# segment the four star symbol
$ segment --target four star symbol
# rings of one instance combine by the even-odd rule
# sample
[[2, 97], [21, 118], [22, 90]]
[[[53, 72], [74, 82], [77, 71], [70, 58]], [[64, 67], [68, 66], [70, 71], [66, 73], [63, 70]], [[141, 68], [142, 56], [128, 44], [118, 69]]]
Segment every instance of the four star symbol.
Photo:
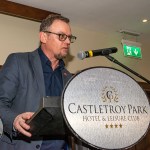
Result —
[[109, 125], [107, 124], [104, 126], [107, 128], [120, 128], [118, 127], [122, 128], [123, 125], [121, 123], [119, 124], [113, 124], [115, 125], [111, 124]]

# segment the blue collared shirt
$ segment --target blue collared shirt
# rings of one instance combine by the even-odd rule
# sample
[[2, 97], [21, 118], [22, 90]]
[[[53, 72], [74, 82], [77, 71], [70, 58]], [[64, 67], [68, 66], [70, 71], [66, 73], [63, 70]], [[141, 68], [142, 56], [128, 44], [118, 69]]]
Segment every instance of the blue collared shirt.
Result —
[[[38, 50], [38, 51], [41, 61], [43, 71], [45, 87], [46, 92], [46, 96], [61, 96], [61, 95], [63, 88], [63, 83], [61, 70], [64, 68], [64, 64], [63, 60], [61, 60], [59, 61], [59, 65], [54, 71], [51, 66], [51, 62], [43, 52], [40, 47]], [[41, 149], [42, 150], [61, 150], [65, 149], [66, 144], [64, 140], [45, 140], [42, 142]]]
[[44, 79], [45, 83], [46, 96], [61, 96], [61, 95], [63, 88], [63, 83], [61, 71], [64, 67], [64, 64], [63, 60], [60, 60], [59, 62], [59, 66], [53, 71], [52, 67], [51, 66], [51, 62], [43, 52], [40, 47], [38, 50], [40, 57], [43, 70]]

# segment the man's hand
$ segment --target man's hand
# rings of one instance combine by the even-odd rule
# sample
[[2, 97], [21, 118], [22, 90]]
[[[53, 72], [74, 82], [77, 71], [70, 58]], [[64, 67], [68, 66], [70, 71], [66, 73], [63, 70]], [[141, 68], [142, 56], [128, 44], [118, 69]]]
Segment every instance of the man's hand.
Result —
[[26, 113], [19, 114], [15, 119], [13, 123], [13, 125], [15, 129], [16, 130], [24, 135], [28, 137], [31, 137], [33, 135], [29, 132], [27, 131], [31, 128], [30, 127], [27, 123], [26, 125], [26, 121], [30, 119], [34, 113], [32, 112], [24, 112]]

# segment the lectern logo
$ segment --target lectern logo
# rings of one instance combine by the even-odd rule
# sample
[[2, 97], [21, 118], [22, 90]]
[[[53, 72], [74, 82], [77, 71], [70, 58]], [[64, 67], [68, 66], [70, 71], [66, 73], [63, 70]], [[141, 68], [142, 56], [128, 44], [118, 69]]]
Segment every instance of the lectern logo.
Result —
[[110, 86], [111, 87], [105, 86], [102, 90], [102, 97], [101, 97], [104, 103], [105, 102], [112, 102], [115, 101], [113, 102], [118, 102], [118, 96], [117, 91], [114, 87]]

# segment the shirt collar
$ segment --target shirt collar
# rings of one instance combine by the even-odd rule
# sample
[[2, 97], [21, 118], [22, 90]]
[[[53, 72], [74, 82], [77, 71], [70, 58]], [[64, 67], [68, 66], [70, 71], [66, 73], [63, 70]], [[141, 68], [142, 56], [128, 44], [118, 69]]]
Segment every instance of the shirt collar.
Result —
[[[41, 48], [40, 46], [38, 49], [38, 51], [42, 64], [42, 66], [48, 64], [51, 66], [51, 62], [48, 58], [44, 53]], [[61, 58], [59, 61], [59, 66], [62, 70], [64, 68], [65, 64], [63, 60]]]

